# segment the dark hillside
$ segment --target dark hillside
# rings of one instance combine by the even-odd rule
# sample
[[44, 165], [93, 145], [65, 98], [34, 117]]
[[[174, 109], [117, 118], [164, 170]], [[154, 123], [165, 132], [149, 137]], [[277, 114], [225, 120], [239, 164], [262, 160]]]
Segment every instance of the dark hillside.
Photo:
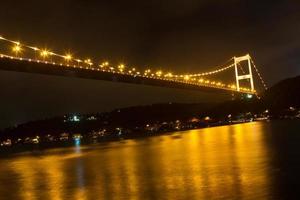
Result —
[[278, 83], [265, 92], [264, 96], [263, 97], [265, 104], [269, 106], [270, 108], [279, 109], [287, 108], [292, 106], [295, 107], [300, 107], [300, 76], [297, 76], [297, 77], [286, 79]]

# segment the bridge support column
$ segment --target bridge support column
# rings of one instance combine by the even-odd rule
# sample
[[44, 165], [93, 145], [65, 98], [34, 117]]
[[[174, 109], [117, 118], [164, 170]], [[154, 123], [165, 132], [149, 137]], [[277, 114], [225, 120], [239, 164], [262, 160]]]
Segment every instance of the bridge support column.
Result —
[[[234, 57], [235, 74], [236, 78], [236, 85], [237, 91], [240, 91], [240, 80], [249, 79], [250, 81], [251, 91], [253, 92], [255, 91], [253, 77], [252, 73], [251, 60], [250, 60], [251, 58], [249, 54], [246, 55], [241, 57]], [[247, 61], [248, 65], [248, 74], [240, 75], [239, 76], [238, 68], [238, 64], [243, 61]]]

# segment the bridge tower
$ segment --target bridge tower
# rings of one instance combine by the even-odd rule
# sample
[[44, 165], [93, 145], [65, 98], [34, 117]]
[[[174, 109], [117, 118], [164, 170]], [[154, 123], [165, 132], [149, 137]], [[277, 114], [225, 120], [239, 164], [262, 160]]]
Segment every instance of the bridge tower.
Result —
[[[242, 80], [249, 79], [250, 81], [251, 87], [251, 91], [255, 91], [254, 84], [252, 73], [251, 62], [251, 58], [249, 54], [247, 54], [247, 55], [239, 57], [234, 57], [235, 74], [236, 78], [236, 85], [237, 91], [240, 91], [240, 80]], [[247, 61], [248, 65], [248, 74], [240, 75], [239, 76], [238, 68], [238, 64], [243, 61]]]

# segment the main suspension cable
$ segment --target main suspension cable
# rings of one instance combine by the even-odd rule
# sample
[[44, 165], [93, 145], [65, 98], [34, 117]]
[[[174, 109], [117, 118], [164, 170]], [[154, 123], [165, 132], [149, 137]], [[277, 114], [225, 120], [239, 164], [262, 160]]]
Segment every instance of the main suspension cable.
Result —
[[262, 76], [259, 71], [254, 62], [251, 57], [250, 61], [251, 59], [251, 63], [252, 63], [255, 70], [258, 75], [259, 78], [265, 90], [269, 89], [268, 88], [265, 82], [262, 77]]

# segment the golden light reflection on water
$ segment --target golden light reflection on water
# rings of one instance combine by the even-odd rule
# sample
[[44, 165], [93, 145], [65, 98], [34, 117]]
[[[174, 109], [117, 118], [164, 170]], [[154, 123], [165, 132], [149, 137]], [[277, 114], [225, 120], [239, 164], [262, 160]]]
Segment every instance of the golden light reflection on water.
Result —
[[[269, 162], [268, 150], [264, 142], [262, 123], [251, 123], [231, 126], [226, 126], [189, 131], [168, 135], [137, 140], [129, 140], [81, 148], [51, 150], [44, 152], [40, 155], [27, 155], [1, 161], [0, 171], [0, 186], [6, 185], [1, 180], [6, 180], [4, 172], [8, 173], [17, 187], [16, 192], [11, 199], [17, 195], [19, 199], [49, 199], [54, 200], [69, 199], [194, 199], [245, 198], [265, 198], [269, 192], [270, 179], [267, 170]], [[10, 194], [0, 189], [0, 199]], [[8, 186], [7, 190], [14, 187]]]

